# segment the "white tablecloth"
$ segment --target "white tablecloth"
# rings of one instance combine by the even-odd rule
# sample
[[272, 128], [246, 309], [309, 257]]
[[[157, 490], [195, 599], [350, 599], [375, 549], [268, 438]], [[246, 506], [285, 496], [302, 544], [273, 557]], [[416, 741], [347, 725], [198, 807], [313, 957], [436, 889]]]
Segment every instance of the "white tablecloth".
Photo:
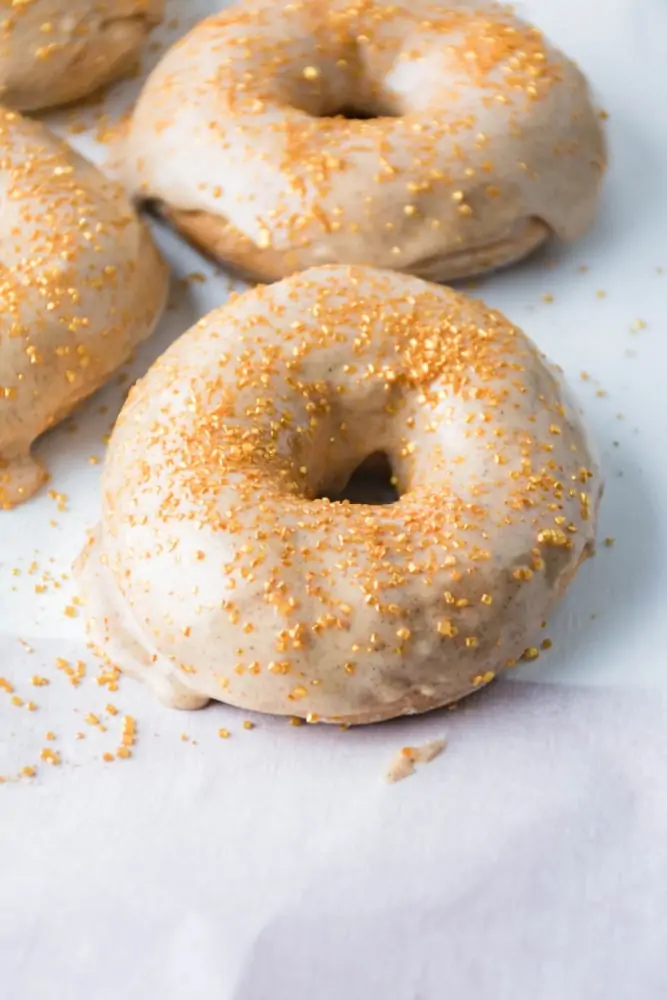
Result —
[[[38, 776], [0, 785], [0, 994], [8, 1000], [311, 1000], [660, 1000], [667, 995], [667, 798], [663, 789], [667, 760], [667, 464], [664, 445], [667, 423], [667, 6], [663, 0], [535, 0], [519, 7], [582, 63], [607, 113], [611, 163], [598, 223], [586, 239], [479, 282], [474, 292], [505, 311], [563, 366], [581, 399], [601, 450], [607, 482], [599, 536], [615, 540], [585, 566], [547, 630], [554, 648], [452, 712], [347, 732], [256, 717], [252, 731], [242, 727], [247, 715], [221, 705], [192, 715], [170, 712], [129, 679], [113, 693], [95, 683], [99, 668], [83, 639], [69, 568], [97, 514], [103, 441], [129, 383], [171, 340], [227, 294], [232, 282], [162, 228], [157, 237], [181, 279], [196, 272], [207, 280], [174, 281], [171, 305], [158, 332], [130, 368], [37, 448], [53, 475], [47, 490], [24, 507], [0, 515], [0, 675], [12, 683], [22, 706], [0, 689], [0, 776], [34, 764]], [[386, 785], [382, 776], [399, 748], [444, 736], [447, 752], [399, 785]], [[108, 125], [91, 106], [47, 116], [90, 156], [105, 157], [92, 138]], [[172, 38], [216, 2], [172, 0], [169, 15], [180, 19], [157, 37]], [[123, 714], [138, 720], [133, 759], [106, 763], [101, 756], [117, 747]], [[106, 103], [112, 118], [128, 106], [139, 85], [135, 80], [116, 89]], [[87, 674], [75, 688], [60, 665], [74, 669], [83, 660]], [[44, 746], [62, 755], [59, 768], [39, 760]], [[32, 686], [34, 674], [48, 678], [48, 686]], [[93, 712], [107, 731], [91, 725]]]

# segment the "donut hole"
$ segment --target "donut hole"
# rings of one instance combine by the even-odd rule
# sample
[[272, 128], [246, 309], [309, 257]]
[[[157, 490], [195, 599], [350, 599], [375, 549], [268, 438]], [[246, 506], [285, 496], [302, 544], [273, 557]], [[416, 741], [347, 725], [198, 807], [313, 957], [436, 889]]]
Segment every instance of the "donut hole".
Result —
[[401, 117], [405, 110], [395, 96], [383, 86], [382, 82], [363, 73], [355, 75], [333, 76], [324, 79], [321, 86], [303, 86], [303, 81], [294, 80], [289, 83], [283, 92], [283, 100], [293, 108], [304, 113], [312, 118], [330, 120], [367, 121], [376, 119]]
[[365, 121], [381, 118], [391, 118], [400, 117], [397, 109], [378, 99], [376, 103], [371, 101], [366, 104], [359, 102], [346, 103], [337, 108], [329, 109], [324, 113], [316, 116], [322, 118], [338, 118], [352, 121], [356, 120]]
[[397, 502], [400, 496], [395, 484], [392, 482], [393, 472], [389, 456], [384, 452], [374, 452], [363, 460], [352, 473], [345, 487], [339, 492], [327, 492], [326, 490], [319, 494], [318, 499], [326, 498], [334, 502], [346, 501], [352, 504], [381, 505], [388, 505]]

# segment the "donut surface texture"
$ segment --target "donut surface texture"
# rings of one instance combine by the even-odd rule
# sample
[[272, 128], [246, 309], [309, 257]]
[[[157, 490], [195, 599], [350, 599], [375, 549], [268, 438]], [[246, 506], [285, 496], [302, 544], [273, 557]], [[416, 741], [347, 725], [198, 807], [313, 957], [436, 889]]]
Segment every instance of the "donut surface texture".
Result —
[[[412, 277], [366, 268], [325, 266], [246, 293], [211, 313], [169, 348], [131, 393], [113, 434], [104, 470], [102, 518], [76, 568], [93, 644], [112, 664], [147, 681], [168, 704], [194, 709], [215, 698], [247, 709], [335, 722], [365, 723], [423, 711], [455, 701], [485, 684], [539, 640], [543, 619], [592, 548], [601, 481], [577, 413], [565, 396], [559, 375], [522, 332], [478, 301]], [[388, 457], [401, 499], [391, 505], [330, 501], [364, 459], [380, 452]]]
[[46, 108], [80, 99], [122, 75], [134, 67], [140, 48], [152, 27], [161, 21], [164, 10], [164, 0], [13, 0], [0, 0], [0, 103], [15, 109], [29, 111]]
[[603, 135], [583, 76], [573, 63], [546, 42], [540, 32], [511, 16], [505, 8], [446, 4], [429, 0], [299, 0], [288, 4], [250, 0], [203, 22], [166, 54], [146, 83], [116, 155], [118, 173], [134, 195], [152, 200], [192, 241], [245, 276], [270, 281], [311, 266], [330, 263], [374, 265], [444, 282], [506, 264], [529, 253], [552, 233], [567, 241], [580, 236], [593, 220], [605, 158]]
[[0, 509], [29, 498], [46, 476], [29, 452], [36, 437], [62, 419], [81, 400], [92, 393], [129, 356], [135, 346], [152, 332], [164, 305], [168, 281], [166, 268], [153, 245], [149, 232], [135, 214], [122, 189], [38, 123], [28, 121], [15, 112], [0, 110], [0, 181], [2, 257], [0, 276]]

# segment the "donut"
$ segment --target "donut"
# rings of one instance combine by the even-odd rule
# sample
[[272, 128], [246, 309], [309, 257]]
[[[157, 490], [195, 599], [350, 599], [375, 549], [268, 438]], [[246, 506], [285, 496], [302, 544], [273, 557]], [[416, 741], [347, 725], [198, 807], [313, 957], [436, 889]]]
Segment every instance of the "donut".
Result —
[[517, 261], [554, 234], [565, 241], [581, 236], [593, 220], [605, 158], [603, 135], [584, 77], [570, 60], [545, 42], [540, 32], [499, 7], [480, 8], [431, 0], [297, 0], [286, 5], [269, 0], [251, 0], [204, 21], [167, 53], [146, 83], [115, 156], [115, 170], [135, 196], [152, 201], [192, 242], [246, 277], [268, 282], [321, 263], [364, 264], [403, 271], [436, 281], [447, 281]]
[[[214, 698], [245, 709], [328, 722], [371, 723], [448, 704], [484, 686], [504, 669], [536, 654], [544, 619], [592, 548], [602, 481], [577, 410], [569, 400], [560, 376], [519, 329], [477, 300], [410, 276], [360, 266], [324, 266], [249, 291], [209, 314], [171, 346], [132, 391], [113, 433], [104, 469], [102, 517], [80, 556], [76, 570], [92, 645], [108, 662], [148, 683], [171, 706], [196, 709]], [[387, 505], [333, 499], [368, 456], [385, 456], [398, 497]]]
[[46, 475], [30, 454], [33, 440], [68, 414], [79, 401], [90, 395], [153, 329], [164, 305], [168, 280], [166, 270], [143, 223], [138, 220], [123, 190], [41, 125], [24, 119], [19, 113], [0, 109], [0, 213], [3, 256], [0, 277], [0, 508], [10, 507], [34, 494]]
[[0, 12], [0, 101], [11, 108], [28, 111], [46, 108], [80, 99], [124, 74], [134, 66], [140, 48], [152, 27], [162, 19], [165, 0], [15, 0], [5, 1]]

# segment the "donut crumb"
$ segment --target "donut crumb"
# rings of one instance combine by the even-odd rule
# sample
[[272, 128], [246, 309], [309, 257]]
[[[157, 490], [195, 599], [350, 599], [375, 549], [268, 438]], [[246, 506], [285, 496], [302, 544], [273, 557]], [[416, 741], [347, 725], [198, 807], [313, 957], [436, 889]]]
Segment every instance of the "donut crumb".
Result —
[[442, 753], [447, 746], [447, 742], [443, 737], [429, 742], [420, 747], [408, 746], [403, 747], [394, 758], [385, 775], [386, 780], [390, 783], [395, 783], [415, 773], [416, 765], [429, 763]]

